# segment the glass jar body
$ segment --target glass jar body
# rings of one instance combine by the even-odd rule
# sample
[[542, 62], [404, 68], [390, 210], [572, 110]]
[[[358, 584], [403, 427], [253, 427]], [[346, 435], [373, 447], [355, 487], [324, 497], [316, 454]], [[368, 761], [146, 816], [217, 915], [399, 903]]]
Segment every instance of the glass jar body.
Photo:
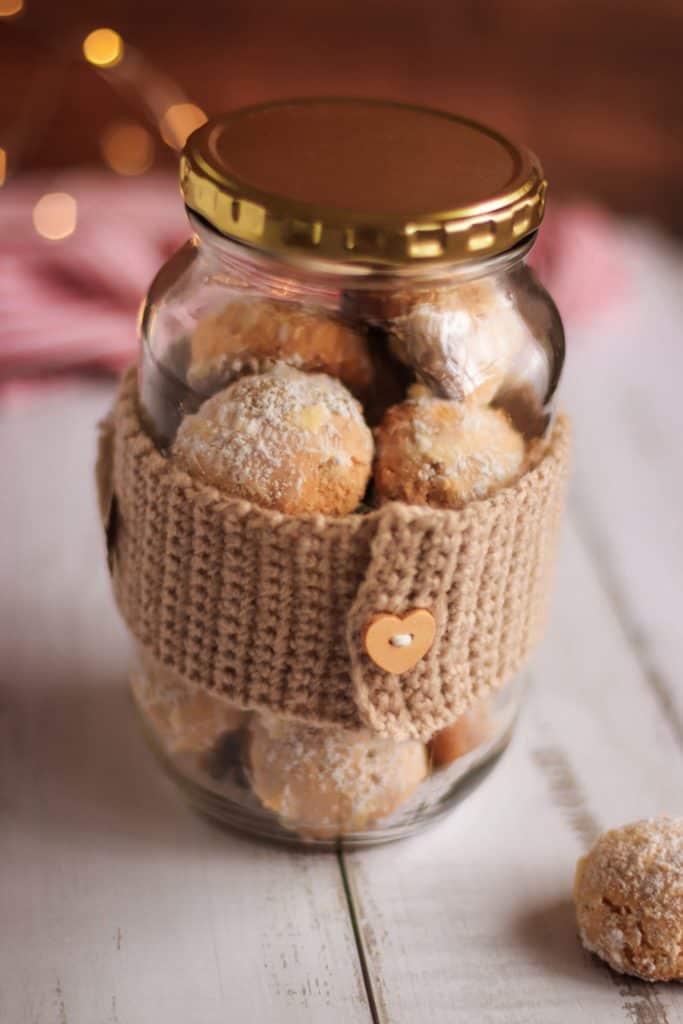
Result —
[[[542, 449], [549, 432], [564, 353], [562, 328], [555, 306], [524, 261], [529, 244], [490, 260], [415, 272], [353, 266], [332, 268], [279, 260], [228, 241], [194, 217], [195, 237], [163, 267], [151, 288], [143, 311], [139, 390], [142, 421], [164, 456], [218, 491], [285, 516], [363, 516], [389, 502], [457, 510], [492, 495], [521, 477]], [[266, 708], [257, 698], [232, 703], [215, 684], [214, 673], [190, 683], [142, 648], [132, 679], [134, 697], [149, 741], [169, 771], [197, 807], [230, 824], [271, 838], [322, 845], [378, 843], [407, 834], [457, 802], [485, 773], [507, 744], [524, 690], [521, 678], [503, 679], [497, 691], [476, 698], [430, 737], [390, 739], [359, 723], [323, 723]], [[312, 441], [301, 444], [297, 431], [319, 438], [330, 417], [345, 416], [350, 407], [317, 391], [307, 406], [254, 404], [250, 382], [275, 376], [279, 392], [308, 386], [308, 379], [335, 380], [356, 410], [348, 415], [366, 440], [374, 430], [375, 460], [351, 493], [346, 485], [360, 462], [345, 430], [331, 461], [334, 487], [313, 468], [307, 477]], [[221, 403], [231, 404], [230, 437], [198, 430], [206, 410], [215, 410], [219, 427], [226, 422]], [[276, 460], [270, 448], [274, 415], [283, 423]], [[397, 648], [416, 639], [409, 632], [389, 639]]]
[[[324, 370], [325, 356], [315, 352], [316, 322], [293, 324], [288, 313], [303, 309], [321, 319], [362, 331], [373, 365], [368, 371], [358, 346], [352, 354], [363, 360], [360, 384], [347, 372], [373, 426], [389, 405], [405, 396], [412, 381], [423, 382], [435, 395], [457, 401], [473, 397], [474, 404], [502, 408], [527, 439], [545, 435], [552, 418], [553, 404], [564, 362], [564, 334], [559, 311], [525, 260], [533, 242], [527, 241], [502, 256], [435, 269], [390, 271], [348, 267], [322, 271], [316, 264], [287, 263], [224, 238], [192, 214], [195, 236], [164, 265], [153, 282], [141, 312], [141, 404], [151, 430], [162, 449], [171, 445], [181, 419], [235, 378], [280, 359], [308, 370]], [[274, 333], [311, 332], [312, 351], [301, 352]], [[268, 316], [270, 337], [254, 357], [253, 345]], [[220, 322], [222, 312], [233, 310], [232, 320]], [[353, 341], [352, 336], [341, 334], [340, 346]]]
[[225, 824], [264, 838], [291, 844], [326, 848], [367, 846], [404, 838], [452, 809], [482, 781], [504, 753], [518, 714], [527, 682], [523, 675], [475, 705], [426, 743], [378, 738], [368, 730], [306, 724], [268, 712], [244, 710], [222, 697], [188, 685], [141, 650], [131, 675], [132, 697], [144, 735], [163, 768], [196, 809]]

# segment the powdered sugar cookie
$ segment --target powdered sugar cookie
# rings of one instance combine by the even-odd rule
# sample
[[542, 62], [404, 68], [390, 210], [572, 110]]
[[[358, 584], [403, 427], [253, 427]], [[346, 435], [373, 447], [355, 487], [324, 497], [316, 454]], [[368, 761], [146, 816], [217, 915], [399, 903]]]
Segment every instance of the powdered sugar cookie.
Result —
[[511, 294], [491, 279], [480, 279], [443, 287], [359, 293], [356, 308], [364, 311], [369, 322], [382, 324], [388, 332], [390, 346], [395, 355], [413, 370], [437, 396], [459, 401], [473, 395], [481, 403], [490, 402], [504, 386], [509, 389], [515, 381], [532, 382], [541, 397], [547, 392], [549, 371], [546, 353], [537, 342]]
[[427, 775], [427, 760], [424, 745], [413, 741], [400, 743], [380, 738], [367, 731], [352, 732], [333, 727], [313, 727], [265, 714], [254, 718], [250, 729], [249, 756], [252, 787], [264, 806], [278, 814], [285, 825], [308, 837], [329, 838], [363, 830], [390, 815], [406, 801]]
[[472, 500], [487, 497], [500, 487], [516, 480], [525, 467], [525, 446], [523, 438], [514, 428], [503, 411], [470, 403], [455, 403], [423, 394], [390, 409], [375, 433], [377, 448], [375, 472], [376, 495], [379, 502], [398, 500], [413, 504], [458, 508]]
[[436, 769], [450, 764], [481, 746], [492, 737], [494, 730], [489, 701], [485, 699], [479, 701], [450, 725], [436, 733], [429, 742], [428, 747], [431, 765]]
[[339, 381], [323, 374], [307, 374], [280, 363], [263, 375], [244, 377], [208, 399], [195, 415], [186, 417], [180, 426], [170, 455], [191, 474], [229, 494], [291, 515], [313, 512], [340, 515], [353, 511], [361, 501], [369, 481], [373, 452], [372, 435], [364, 420], [360, 405]]
[[589, 853], [578, 862], [574, 888], [574, 899], [580, 936], [585, 947], [600, 956], [616, 971], [634, 975], [650, 981], [683, 980], [683, 819], [661, 817], [649, 820], [642, 820], [605, 833], [597, 841]]
[[220, 697], [186, 683], [174, 672], [147, 655], [141, 655], [141, 670], [133, 673], [131, 685], [139, 706], [157, 731], [169, 753], [201, 753], [209, 750], [222, 735], [235, 731], [246, 721], [245, 713]]
[[242, 375], [262, 372], [281, 361], [306, 372], [323, 372], [340, 380], [361, 400], [367, 399], [373, 390], [374, 368], [364, 333], [325, 311], [286, 301], [244, 296], [235, 298], [218, 312], [204, 317], [197, 325], [192, 335], [190, 345], [191, 351], [187, 377], [189, 385], [203, 392], [224, 386]]

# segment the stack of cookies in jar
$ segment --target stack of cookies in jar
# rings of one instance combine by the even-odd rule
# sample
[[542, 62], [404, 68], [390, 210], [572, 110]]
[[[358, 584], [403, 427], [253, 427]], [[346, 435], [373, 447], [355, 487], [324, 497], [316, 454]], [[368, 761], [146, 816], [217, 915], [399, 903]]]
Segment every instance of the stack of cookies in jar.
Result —
[[[238, 295], [200, 318], [184, 345], [185, 377], [197, 409], [182, 419], [167, 452], [173, 463], [197, 480], [227, 495], [285, 515], [360, 516], [391, 501], [454, 510], [490, 496], [519, 479], [540, 455], [548, 423], [549, 361], [515, 300], [490, 276], [445, 287], [372, 285], [333, 297], [329, 309], [268, 296]], [[300, 838], [327, 839], [379, 828], [443, 792], [489, 747], [501, 730], [495, 696], [482, 699], [426, 743], [415, 740], [393, 741], [368, 730], [306, 723], [270, 711], [240, 710], [220, 695], [193, 687], [143, 652], [133, 683], [138, 706], [171, 763], [181, 758], [185, 775], [191, 768], [199, 784], [229, 796], [230, 786], [248, 788], [258, 807]]]

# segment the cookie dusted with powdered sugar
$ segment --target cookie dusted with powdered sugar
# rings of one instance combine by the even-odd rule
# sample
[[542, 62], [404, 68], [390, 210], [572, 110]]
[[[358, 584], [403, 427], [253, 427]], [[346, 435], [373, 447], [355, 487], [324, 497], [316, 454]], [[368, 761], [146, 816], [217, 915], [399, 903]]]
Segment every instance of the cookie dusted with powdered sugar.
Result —
[[504, 286], [490, 279], [478, 279], [444, 287], [395, 289], [383, 291], [358, 291], [352, 304], [348, 298], [346, 307], [357, 314], [364, 314], [368, 322], [381, 324], [387, 332], [391, 351], [404, 363], [438, 396], [458, 401], [471, 397], [483, 404], [492, 400], [504, 386], [508, 391], [517, 380], [533, 386], [539, 401], [548, 389], [548, 367], [546, 354], [534, 337], [513, 296]]
[[423, 394], [390, 408], [375, 433], [377, 452], [375, 468], [376, 495], [380, 503], [392, 500], [404, 501], [410, 504], [459, 509], [469, 501], [487, 497], [499, 488], [516, 480], [524, 470], [526, 451], [524, 440], [503, 411], [472, 403], [456, 403]]
[[193, 475], [229, 495], [242, 498], [266, 508], [292, 515], [317, 512], [337, 516], [352, 512], [363, 498], [370, 476], [373, 453], [372, 435], [364, 420], [361, 406], [338, 380], [323, 374], [308, 374], [280, 363], [263, 375], [244, 377], [205, 401], [197, 413], [183, 419], [170, 454], [176, 463]]
[[584, 946], [605, 960], [614, 970], [652, 981], [683, 980], [683, 819], [660, 817], [639, 821], [605, 833], [598, 839], [589, 853], [578, 862], [574, 888], [574, 899], [580, 936]]
[[429, 741], [428, 750], [432, 768], [441, 768], [470, 753], [486, 743], [494, 735], [495, 723], [488, 699], [481, 699], [467, 711], [461, 715], [450, 725], [438, 731]]
[[399, 743], [376, 736], [368, 731], [353, 732], [333, 727], [313, 727], [266, 714], [254, 718], [250, 729], [249, 759], [252, 787], [264, 806], [276, 813], [285, 825], [305, 837], [328, 838], [364, 830], [396, 811], [413, 793], [427, 775], [427, 759], [424, 745], [414, 741]]
[[188, 383], [197, 390], [205, 392], [228, 384], [240, 376], [262, 372], [272, 367], [275, 362], [282, 362], [307, 372], [323, 372], [342, 381], [356, 397], [365, 402], [373, 392], [375, 369], [365, 335], [354, 327], [324, 311], [280, 300], [241, 296], [235, 298], [218, 312], [205, 316], [197, 325], [190, 340], [190, 360], [187, 372]]
[[140, 668], [133, 673], [131, 680], [132, 689], [140, 709], [149, 719], [169, 753], [202, 753], [211, 749], [219, 738], [240, 728], [247, 718], [245, 713], [224, 699], [186, 682], [172, 670], [142, 651], [140, 655]]

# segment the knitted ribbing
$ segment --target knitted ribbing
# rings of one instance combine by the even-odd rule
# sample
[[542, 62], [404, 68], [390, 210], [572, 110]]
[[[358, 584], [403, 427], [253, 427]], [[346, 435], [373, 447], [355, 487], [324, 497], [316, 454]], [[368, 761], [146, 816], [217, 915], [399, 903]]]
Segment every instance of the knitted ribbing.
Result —
[[[370, 727], [384, 736], [427, 738], [487, 692], [513, 678], [525, 662], [543, 630], [569, 458], [569, 429], [560, 417], [543, 458], [515, 484], [457, 511], [406, 506], [395, 502], [367, 514], [339, 517], [282, 515], [227, 496], [194, 480], [158, 451], [140, 422], [135, 372], [125, 375], [114, 408], [102, 428], [97, 478], [102, 511], [105, 518], [115, 597], [129, 629], [148, 652], [187, 680], [217, 692], [244, 708], [266, 708], [311, 722]], [[430, 609], [437, 623], [433, 645], [415, 668], [397, 677], [380, 670], [363, 650], [363, 634], [368, 621], [379, 612], [403, 614], [417, 607]]]

